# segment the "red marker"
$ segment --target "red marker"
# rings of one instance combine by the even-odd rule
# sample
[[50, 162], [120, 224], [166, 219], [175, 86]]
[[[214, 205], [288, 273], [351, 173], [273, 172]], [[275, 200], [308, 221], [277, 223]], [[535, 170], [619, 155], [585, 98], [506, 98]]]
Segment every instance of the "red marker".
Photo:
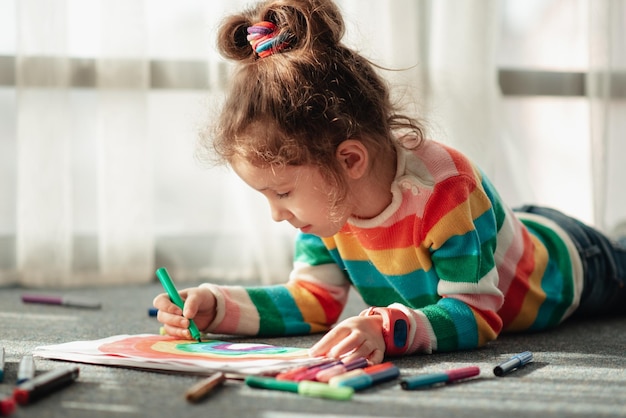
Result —
[[34, 402], [43, 397], [74, 382], [78, 378], [79, 372], [79, 367], [69, 367], [65, 368], [61, 368], [50, 371], [37, 376], [30, 380], [16, 387], [14, 391], [14, 399], [21, 405], [25, 405]]
[[13, 398], [9, 396], [0, 395], [0, 416], [7, 416], [14, 412], [16, 406]]

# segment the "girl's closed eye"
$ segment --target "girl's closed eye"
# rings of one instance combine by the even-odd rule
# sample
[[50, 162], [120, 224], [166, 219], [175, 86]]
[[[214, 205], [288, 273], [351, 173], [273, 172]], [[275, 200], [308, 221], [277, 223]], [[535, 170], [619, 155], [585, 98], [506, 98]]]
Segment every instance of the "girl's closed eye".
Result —
[[290, 193], [291, 192], [279, 193], [277, 191], [276, 195], [278, 199], [283, 199], [288, 197]]

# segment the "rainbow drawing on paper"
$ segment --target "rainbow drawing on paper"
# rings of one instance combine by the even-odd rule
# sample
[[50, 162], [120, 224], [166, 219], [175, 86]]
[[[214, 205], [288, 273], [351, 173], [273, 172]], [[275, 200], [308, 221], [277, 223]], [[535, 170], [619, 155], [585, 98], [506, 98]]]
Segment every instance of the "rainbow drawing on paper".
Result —
[[214, 340], [205, 340], [198, 342], [177, 339], [173, 337], [149, 334], [121, 335], [91, 341], [78, 341], [54, 345], [37, 347], [32, 354], [40, 357], [59, 360], [96, 364], [155, 369], [166, 371], [172, 371], [202, 373], [210, 373], [217, 371], [245, 374], [273, 374], [286, 369], [316, 362], [320, 360], [309, 357], [307, 349], [301, 348], [276, 346], [262, 343], [239, 343]]
[[262, 360], [297, 359], [305, 357], [308, 350], [302, 348], [284, 347], [258, 343], [232, 343], [215, 340], [205, 340], [200, 343], [177, 339], [173, 337], [156, 335], [136, 335], [114, 340], [103, 344], [97, 348], [103, 353], [108, 353], [112, 355], [122, 355], [161, 359], [167, 358], [172, 359], [186, 359], [193, 358], [209, 360], [240, 361], [248, 361], [252, 359]]

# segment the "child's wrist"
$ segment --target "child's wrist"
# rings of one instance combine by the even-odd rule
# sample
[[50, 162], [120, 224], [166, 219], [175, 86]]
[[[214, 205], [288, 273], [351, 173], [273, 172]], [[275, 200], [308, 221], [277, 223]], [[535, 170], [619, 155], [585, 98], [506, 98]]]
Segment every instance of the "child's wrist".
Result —
[[403, 355], [407, 351], [409, 340], [408, 336], [409, 330], [409, 322], [405, 313], [400, 310], [396, 309], [380, 307], [371, 307], [360, 313], [360, 316], [380, 315], [382, 319], [382, 333], [386, 348], [385, 353], [391, 356]]

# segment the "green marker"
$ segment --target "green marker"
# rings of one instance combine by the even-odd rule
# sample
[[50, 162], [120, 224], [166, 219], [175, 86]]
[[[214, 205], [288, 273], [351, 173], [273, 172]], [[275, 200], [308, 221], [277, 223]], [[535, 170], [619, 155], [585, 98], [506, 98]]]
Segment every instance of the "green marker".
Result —
[[350, 387], [333, 387], [325, 383], [310, 381], [300, 381], [300, 382], [285, 380], [279, 380], [270, 377], [254, 376], [247, 376], [244, 383], [251, 387], [297, 393], [304, 396], [314, 397], [338, 400], [350, 400], [354, 393], [354, 389]]
[[[183, 310], [184, 303], [171, 279], [166, 269], [162, 267], [157, 270], [156, 274], [161, 283], [169, 296], [171, 301], [177, 306]], [[201, 335], [199, 330], [193, 320], [189, 319], [189, 329], [191, 334], [193, 338], [198, 340], [198, 342], [201, 342]]]

